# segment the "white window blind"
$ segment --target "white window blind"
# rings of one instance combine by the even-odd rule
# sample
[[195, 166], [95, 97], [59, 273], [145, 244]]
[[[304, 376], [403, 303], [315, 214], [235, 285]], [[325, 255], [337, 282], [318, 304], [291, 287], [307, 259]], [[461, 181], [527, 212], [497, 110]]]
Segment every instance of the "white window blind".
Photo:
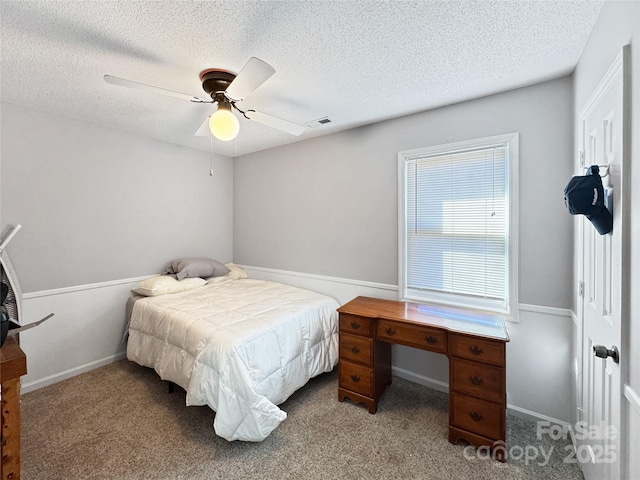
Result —
[[404, 161], [404, 224], [401, 234], [405, 244], [401, 246], [404, 278], [400, 281], [404, 298], [419, 300], [434, 301], [508, 312], [510, 289], [509, 229], [509, 141], [497, 142], [436, 153], [425, 152], [401, 157]]

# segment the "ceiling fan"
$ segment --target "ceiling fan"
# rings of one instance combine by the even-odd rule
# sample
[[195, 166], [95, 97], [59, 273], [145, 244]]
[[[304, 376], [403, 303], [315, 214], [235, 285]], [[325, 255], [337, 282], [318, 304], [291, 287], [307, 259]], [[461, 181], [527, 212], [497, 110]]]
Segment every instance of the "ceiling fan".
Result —
[[206, 119], [195, 135], [205, 136], [211, 133], [217, 138], [224, 141], [231, 140], [236, 137], [239, 131], [239, 123], [237, 117], [232, 113], [234, 109], [246, 118], [283, 131], [296, 136], [300, 135], [306, 127], [268, 114], [249, 109], [243, 110], [238, 107], [236, 103], [242, 101], [275, 73], [275, 69], [264, 61], [252, 56], [242, 69], [237, 75], [226, 70], [218, 69], [207, 69], [200, 73], [203, 90], [212, 98], [210, 100], [109, 75], [104, 75], [104, 80], [110, 84], [148, 91], [189, 101], [195, 103], [217, 103], [217, 110]]

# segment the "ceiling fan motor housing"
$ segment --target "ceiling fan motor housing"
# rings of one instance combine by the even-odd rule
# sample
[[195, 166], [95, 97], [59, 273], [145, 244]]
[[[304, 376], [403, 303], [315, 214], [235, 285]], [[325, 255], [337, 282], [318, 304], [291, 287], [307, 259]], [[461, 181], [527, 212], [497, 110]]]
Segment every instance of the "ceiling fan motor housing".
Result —
[[236, 75], [230, 72], [223, 70], [206, 70], [200, 73], [200, 77], [204, 91], [215, 101], [228, 101], [225, 96], [224, 93], [232, 82], [236, 77]]

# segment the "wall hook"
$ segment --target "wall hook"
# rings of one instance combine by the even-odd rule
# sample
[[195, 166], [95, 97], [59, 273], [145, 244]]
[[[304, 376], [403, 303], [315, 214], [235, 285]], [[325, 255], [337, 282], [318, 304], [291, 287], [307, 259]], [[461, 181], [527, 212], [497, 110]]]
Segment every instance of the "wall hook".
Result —
[[[586, 175], [592, 175], [596, 174], [600, 175], [601, 179], [609, 175], [610, 171], [610, 165], [608, 164], [606, 165], [592, 165], [586, 168]], [[600, 169], [604, 169], [606, 170], [604, 174], [600, 174]]]

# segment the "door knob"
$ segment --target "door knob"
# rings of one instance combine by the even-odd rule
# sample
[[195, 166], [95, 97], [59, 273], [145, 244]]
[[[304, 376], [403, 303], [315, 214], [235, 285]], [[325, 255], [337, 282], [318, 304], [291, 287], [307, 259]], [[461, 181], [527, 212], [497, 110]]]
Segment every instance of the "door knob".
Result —
[[619, 352], [616, 346], [613, 346], [609, 349], [602, 345], [593, 345], [593, 352], [597, 357], [606, 359], [607, 357], [611, 357], [616, 364], [619, 363]]

